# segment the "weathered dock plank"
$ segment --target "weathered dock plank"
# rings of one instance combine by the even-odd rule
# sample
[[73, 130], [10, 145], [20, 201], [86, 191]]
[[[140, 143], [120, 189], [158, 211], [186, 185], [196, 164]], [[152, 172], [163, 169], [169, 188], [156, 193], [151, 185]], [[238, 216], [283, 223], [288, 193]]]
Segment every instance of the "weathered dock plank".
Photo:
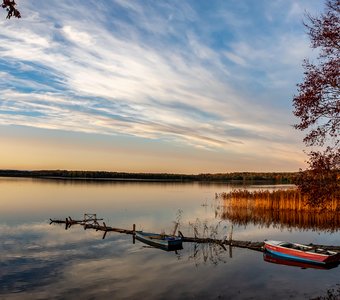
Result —
[[84, 229], [95, 229], [96, 231], [115, 232], [129, 234], [133, 234], [134, 232], [134, 230], [124, 229], [120, 228], [116, 228], [108, 226], [105, 225], [105, 222], [104, 225], [89, 224], [84, 224]]

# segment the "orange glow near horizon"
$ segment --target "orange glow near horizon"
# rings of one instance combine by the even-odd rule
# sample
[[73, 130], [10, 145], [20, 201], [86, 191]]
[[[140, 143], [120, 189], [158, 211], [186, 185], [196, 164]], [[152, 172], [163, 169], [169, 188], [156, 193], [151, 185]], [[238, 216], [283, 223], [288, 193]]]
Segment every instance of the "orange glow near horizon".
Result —
[[[105, 136], [100, 139], [88, 135], [84, 137], [76, 135], [58, 134], [54, 131], [45, 131], [39, 135], [39, 130], [26, 129], [22, 132], [16, 131], [14, 135], [2, 134], [0, 138], [0, 169], [38, 170], [43, 169], [92, 170], [118, 171], [125, 172], [180, 173], [194, 174], [199, 173], [212, 173], [246, 171], [270, 172], [275, 171], [297, 171], [299, 167], [303, 167], [299, 161], [303, 161], [301, 157], [294, 158], [288, 154], [280, 159], [262, 157], [258, 157], [252, 153], [230, 153], [223, 151], [214, 151], [185, 146], [180, 147], [174, 146], [170, 143], [165, 144], [161, 142], [147, 141], [139, 144], [133, 140], [122, 144], [118, 138]], [[26, 135], [27, 131], [34, 132], [33, 137]]]

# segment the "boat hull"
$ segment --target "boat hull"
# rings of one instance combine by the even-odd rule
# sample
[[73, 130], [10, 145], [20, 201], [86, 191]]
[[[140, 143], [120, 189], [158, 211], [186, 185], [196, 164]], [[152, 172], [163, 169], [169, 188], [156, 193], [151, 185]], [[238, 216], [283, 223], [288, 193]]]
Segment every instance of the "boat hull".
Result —
[[151, 246], [163, 249], [164, 250], [170, 251], [182, 249], [182, 239], [179, 237], [174, 237], [165, 235], [165, 236], [159, 235], [161, 234], [149, 233], [140, 231], [136, 231], [135, 234], [136, 239]]
[[[324, 264], [335, 263], [340, 260], [340, 253], [333, 252], [329, 251], [325, 251], [322, 253], [317, 253], [317, 249], [313, 249], [313, 247], [297, 244], [281, 242], [273, 241], [265, 241], [264, 247], [266, 251], [277, 256], [287, 259], [317, 264]], [[291, 245], [291, 249], [284, 246], [288, 244]]]
[[264, 252], [263, 257], [264, 261], [275, 264], [283, 265], [287, 266], [296, 267], [303, 269], [307, 269], [310, 268], [314, 269], [327, 270], [338, 267], [339, 263], [340, 262], [324, 264], [307, 262], [308, 261], [300, 261], [293, 259], [288, 259], [281, 257], [283, 256], [278, 256], [269, 252]]

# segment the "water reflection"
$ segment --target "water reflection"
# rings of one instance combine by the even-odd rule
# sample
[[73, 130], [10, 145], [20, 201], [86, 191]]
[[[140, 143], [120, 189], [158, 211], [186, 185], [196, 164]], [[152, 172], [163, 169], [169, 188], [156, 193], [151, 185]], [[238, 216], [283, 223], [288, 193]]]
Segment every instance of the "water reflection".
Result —
[[230, 247], [229, 250], [230, 255], [229, 256], [227, 248], [222, 245], [211, 243], [192, 243], [188, 245], [188, 261], [192, 261], [196, 267], [203, 265], [209, 264], [217, 266], [219, 264], [225, 264], [229, 261], [227, 260], [232, 258], [232, 252]]
[[[245, 249], [222, 247], [217, 244], [206, 244], [184, 243], [183, 248], [176, 253], [163, 251], [145, 245], [137, 241], [133, 244], [132, 235], [110, 232], [103, 241], [103, 233], [84, 229], [80, 226], [72, 226], [65, 231], [64, 224], [49, 225], [49, 218], [62, 219], [69, 215], [79, 220], [84, 212], [95, 212], [110, 225], [132, 229], [132, 224], [136, 224], [136, 229], [154, 232], [171, 232], [178, 208], [183, 210], [180, 230], [187, 236], [195, 236], [195, 226], [199, 237], [215, 235], [219, 238], [228, 237], [232, 222], [221, 217], [224, 210], [223, 203], [217, 203], [214, 199], [215, 194], [232, 188], [228, 185], [171, 184], [155, 183], [70, 183], [40, 180], [11, 179], [5, 180], [0, 179], [1, 196], [0, 203], [0, 299], [68, 299], [72, 298], [95, 299], [235, 299], [255, 298], [261, 290], [261, 299], [302, 299], [320, 295], [340, 281], [340, 267], [324, 271], [291, 267], [263, 262], [262, 253]], [[234, 221], [234, 238], [240, 240], [262, 241], [266, 239], [291, 240], [307, 243], [340, 245], [340, 235], [331, 232], [306, 230], [301, 232], [293, 228], [289, 231], [277, 226], [265, 226], [260, 229], [249, 222], [246, 228]]]
[[[94, 297], [98, 298], [101, 293], [100, 288], [94, 286], [93, 281], [112, 285], [110, 291], [115, 295], [115, 289], [120, 291], [116, 298], [135, 297], [140, 293], [146, 293], [144, 283], [148, 286], [153, 282], [158, 282], [162, 287], [155, 295], [155, 299], [159, 299], [168, 289], [175, 288], [177, 283], [183, 279], [177, 278], [179, 271], [184, 278], [190, 275], [184, 270], [194, 262], [196, 267], [211, 261], [212, 256], [208, 259], [207, 249], [195, 248], [195, 255], [191, 255], [191, 248], [183, 249], [176, 252], [168, 253], [155, 248], [150, 248], [138, 241], [133, 244], [131, 235], [119, 234], [111, 234], [105, 241], [99, 238], [95, 231], [84, 231], [81, 227], [73, 226], [65, 231], [62, 225], [28, 224], [15, 227], [0, 226], [2, 241], [0, 251], [0, 298], [15, 298], [16, 292], [19, 300], [24, 293], [29, 293], [34, 298], [59, 298], [75, 296], [77, 291], [86, 298]], [[165, 269], [170, 286], [164, 286], [156, 277], [162, 275]], [[128, 288], [132, 282], [136, 285], [133, 289]], [[104, 297], [108, 297], [108, 293], [103, 293]], [[180, 265], [175, 263], [180, 261]], [[124, 287], [124, 291], [119, 290]]]
[[[224, 249], [216, 244], [204, 244], [186, 243], [178, 253], [161, 251], [155, 248], [147, 248], [140, 242], [132, 243], [132, 236], [123, 234], [113, 233], [104, 240], [94, 231], [84, 230], [80, 227], [74, 226], [65, 231], [62, 225], [28, 224], [16, 228], [0, 227], [2, 238], [0, 264], [0, 298], [9, 299], [20, 299], [29, 294], [31, 298], [41, 299], [82, 297], [86, 299], [95, 298], [128, 298], [137, 299], [141, 294], [148, 299], [178, 299], [197, 298], [215, 299], [221, 294], [226, 298], [241, 299], [250, 297], [260, 284], [264, 299], [269, 299], [275, 295], [279, 298], [285, 299], [285, 294], [280, 294], [278, 289], [274, 294], [270, 285], [273, 281], [273, 274], [277, 274], [277, 269], [270, 273], [261, 260], [261, 253], [234, 248], [232, 258], [228, 248]], [[280, 269], [280, 280], [287, 283], [284, 278], [301, 276], [290, 272], [290, 269]], [[310, 289], [305, 283], [318, 275], [306, 273], [301, 282], [303, 292]], [[338, 278], [338, 273], [334, 273], [327, 277], [318, 278], [321, 285], [332, 279]], [[261, 286], [268, 280], [269, 286]], [[301, 298], [301, 293], [297, 292], [297, 299]], [[169, 298], [166, 293], [173, 293]], [[156, 287], [156, 291], [149, 292]]]

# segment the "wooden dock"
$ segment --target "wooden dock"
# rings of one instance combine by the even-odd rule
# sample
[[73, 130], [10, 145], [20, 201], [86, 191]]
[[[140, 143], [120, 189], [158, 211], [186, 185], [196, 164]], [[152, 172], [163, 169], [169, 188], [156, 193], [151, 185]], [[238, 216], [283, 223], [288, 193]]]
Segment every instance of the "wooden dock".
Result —
[[[65, 230], [69, 229], [73, 225], [79, 225], [83, 226], [85, 230], [88, 229], [92, 229], [98, 231], [103, 231], [104, 233], [102, 238], [105, 239], [107, 232], [114, 232], [134, 235], [135, 231], [135, 225], [134, 223], [132, 229], [124, 229], [107, 226], [104, 221], [102, 226], [97, 222], [104, 219], [98, 219], [95, 214], [84, 214], [84, 220], [76, 220], [69, 217], [62, 220], [50, 219], [50, 224], [65, 224]], [[204, 243], [217, 244], [224, 248], [225, 246], [250, 249], [251, 250], [264, 252], [263, 251], [264, 242], [260, 242], [244, 241], [233, 240], [231, 235], [228, 239], [199, 238], [201, 237], [185, 237], [179, 230], [179, 234], [182, 238], [182, 242], [197, 243]], [[313, 244], [308, 245], [327, 250], [336, 251], [340, 252], [340, 246], [321, 245]]]
[[98, 221], [104, 220], [102, 219], [98, 219], [95, 214], [84, 214], [84, 219], [80, 220], [76, 220], [69, 217], [64, 220], [50, 219], [50, 224], [65, 224], [65, 230], [69, 229], [72, 225], [80, 225], [84, 227], [84, 230], [89, 229], [93, 229], [97, 231], [102, 231], [104, 232], [103, 239], [105, 239], [107, 231], [108, 232], [115, 232], [129, 234], [134, 234], [135, 230], [135, 226], [134, 224], [132, 229], [124, 229], [107, 226], [105, 222], [103, 222], [103, 225], [100, 225]]

